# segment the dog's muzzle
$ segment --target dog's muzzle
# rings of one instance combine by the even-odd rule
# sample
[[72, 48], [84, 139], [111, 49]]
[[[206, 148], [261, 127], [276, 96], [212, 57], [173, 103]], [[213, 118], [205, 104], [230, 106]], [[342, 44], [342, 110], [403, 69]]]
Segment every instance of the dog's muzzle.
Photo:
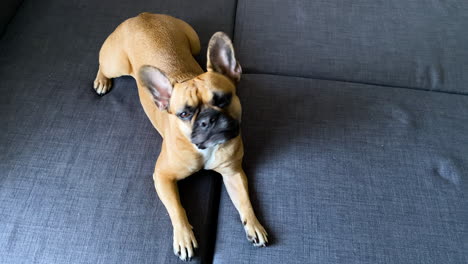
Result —
[[210, 108], [208, 108], [201, 111], [194, 122], [192, 131], [191, 138], [192, 143], [196, 145], [200, 149], [205, 149], [226, 142], [231, 139], [237, 137], [239, 134], [239, 122], [231, 117], [217, 110]]

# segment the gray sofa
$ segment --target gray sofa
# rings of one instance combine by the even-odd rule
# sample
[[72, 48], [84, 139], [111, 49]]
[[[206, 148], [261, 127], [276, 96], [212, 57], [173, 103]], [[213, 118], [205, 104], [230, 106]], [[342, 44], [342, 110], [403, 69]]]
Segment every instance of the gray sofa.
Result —
[[207, 40], [215, 31], [223, 31], [231, 35], [244, 72], [238, 90], [244, 109], [242, 129], [246, 152], [244, 162], [253, 203], [259, 218], [269, 232], [271, 243], [267, 248], [255, 248], [247, 241], [237, 213], [216, 173], [204, 170], [179, 183], [181, 198], [200, 244], [194, 263], [468, 263], [468, 2], [463, 0], [442, 1], [402, 0], [321, 1], [233, 0], [184, 1], [180, 0], [130, 1], [53, 0], [31, 1], [8, 0], [1, 3], [0, 82], [0, 263], [179, 263], [171, 250], [172, 231], [168, 215], [155, 193], [151, 175], [162, 141], [147, 119], [140, 105], [134, 80], [127, 77], [115, 79], [113, 91], [104, 97], [97, 96], [92, 89], [100, 46], [109, 33], [123, 20], [144, 11], [170, 14], [189, 22], [199, 34], [204, 49], [197, 58], [204, 67]]

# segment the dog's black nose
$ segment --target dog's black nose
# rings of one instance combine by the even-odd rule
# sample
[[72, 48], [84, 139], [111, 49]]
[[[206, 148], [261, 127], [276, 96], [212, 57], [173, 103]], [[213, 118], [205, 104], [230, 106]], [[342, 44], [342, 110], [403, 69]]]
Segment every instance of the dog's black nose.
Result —
[[219, 113], [216, 112], [212, 113], [212, 114], [204, 116], [198, 118], [197, 122], [198, 126], [204, 130], [206, 130], [214, 126], [216, 123], [219, 117]]

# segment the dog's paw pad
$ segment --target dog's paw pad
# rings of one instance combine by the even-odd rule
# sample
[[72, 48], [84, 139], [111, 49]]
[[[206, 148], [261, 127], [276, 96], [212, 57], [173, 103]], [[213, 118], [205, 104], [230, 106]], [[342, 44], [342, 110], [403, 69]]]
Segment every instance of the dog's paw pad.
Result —
[[243, 221], [244, 229], [246, 233], [247, 239], [249, 241], [255, 246], [258, 247], [265, 247], [268, 243], [268, 235], [267, 233], [261, 224], [256, 219], [254, 220], [247, 221], [245, 220]]
[[174, 254], [182, 260], [185, 261], [190, 261], [194, 257], [194, 253], [198, 245], [193, 232], [190, 226], [182, 228], [174, 229], [174, 235], [173, 246]]
[[94, 87], [94, 89], [98, 95], [103, 95], [107, 93], [111, 88], [112, 84], [112, 80], [102, 76], [100, 76], [95, 79], [93, 87]]

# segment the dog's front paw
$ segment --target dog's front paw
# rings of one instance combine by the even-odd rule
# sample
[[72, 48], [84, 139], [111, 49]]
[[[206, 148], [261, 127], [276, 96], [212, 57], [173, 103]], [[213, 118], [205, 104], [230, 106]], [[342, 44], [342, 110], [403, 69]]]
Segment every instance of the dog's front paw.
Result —
[[267, 237], [268, 235], [264, 228], [258, 221], [256, 218], [251, 218], [253, 219], [249, 219], [243, 220], [244, 229], [248, 240], [253, 243], [254, 246], [259, 247], [264, 247], [266, 246], [268, 242], [268, 238]]
[[192, 226], [188, 225], [184, 225], [186, 226], [174, 228], [173, 245], [174, 254], [184, 261], [190, 261], [194, 255], [194, 251], [198, 246], [196, 239], [192, 230]]

